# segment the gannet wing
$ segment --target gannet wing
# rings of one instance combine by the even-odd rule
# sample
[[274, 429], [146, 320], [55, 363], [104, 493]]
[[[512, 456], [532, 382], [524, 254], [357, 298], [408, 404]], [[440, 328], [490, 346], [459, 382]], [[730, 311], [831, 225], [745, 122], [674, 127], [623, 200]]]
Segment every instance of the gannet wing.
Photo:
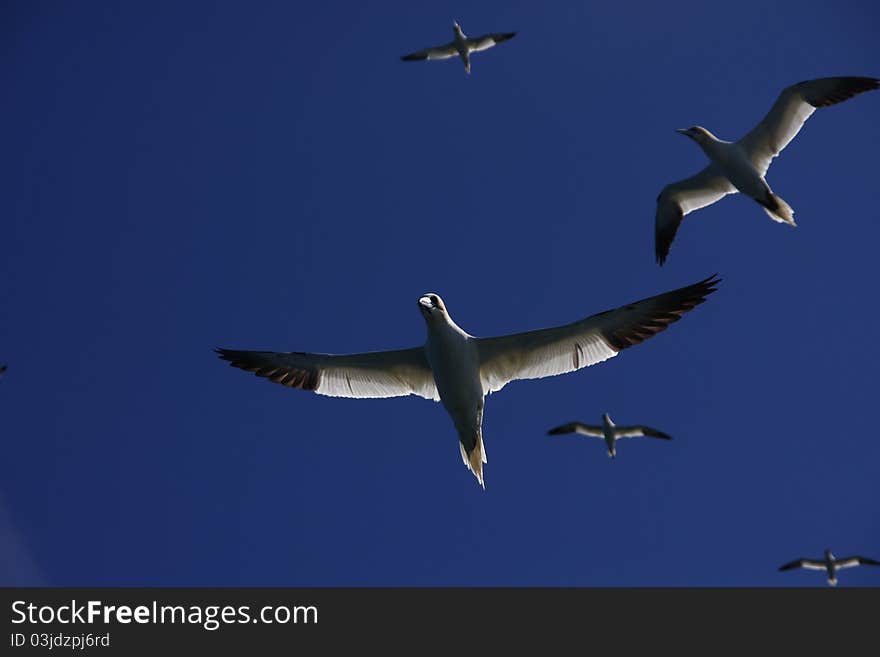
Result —
[[584, 424], [580, 422], [575, 421], [553, 428], [548, 431], [548, 435], [558, 435], [572, 433], [577, 433], [582, 435], [601, 438], [605, 436], [601, 427], [597, 426]]
[[705, 301], [706, 296], [714, 291], [719, 280], [713, 276], [695, 284], [648, 298], [562, 326], [490, 338], [475, 338], [480, 361], [480, 373], [484, 394], [499, 390], [512, 380], [541, 378], [571, 372], [603, 361], [616, 355], [619, 351], [648, 339], [682, 317], [687, 312]]
[[492, 33], [473, 38], [468, 38], [467, 41], [468, 48], [470, 52], [478, 52], [488, 49], [501, 42], [511, 39], [518, 33], [509, 31], [508, 33]]
[[318, 354], [295, 352], [278, 352], [217, 349], [220, 358], [229, 361], [231, 365], [289, 387], [313, 391], [321, 395], [356, 398], [384, 398], [413, 394], [439, 402], [439, 395], [422, 347], [404, 350], [342, 355]]
[[817, 108], [830, 106], [847, 100], [858, 94], [875, 89], [880, 88], [880, 80], [868, 77], [829, 77], [800, 82], [784, 89], [764, 119], [738, 142], [762, 177], [765, 175], [773, 158], [779, 154], [798, 133], [806, 121]]
[[643, 426], [617, 426], [614, 432], [616, 438], [647, 437], [669, 440], [671, 440], [671, 436], [651, 427]]
[[865, 557], [857, 556], [852, 556], [835, 560], [835, 567], [840, 569], [852, 567], [859, 565], [880, 565], [880, 561]]
[[692, 177], [667, 185], [657, 197], [657, 206], [655, 218], [655, 256], [660, 266], [665, 262], [677, 231], [685, 215], [695, 210], [712, 204], [729, 194], [736, 193], [736, 189], [722, 173], [714, 162]]
[[432, 47], [402, 56], [400, 60], [407, 61], [431, 60], [440, 59], [446, 59], [456, 56], [458, 52], [453, 41], [449, 43], [441, 46]]
[[825, 570], [825, 566], [824, 562], [803, 558], [784, 564], [779, 567], [779, 571], [783, 571], [798, 568], [802, 568], [810, 570]]

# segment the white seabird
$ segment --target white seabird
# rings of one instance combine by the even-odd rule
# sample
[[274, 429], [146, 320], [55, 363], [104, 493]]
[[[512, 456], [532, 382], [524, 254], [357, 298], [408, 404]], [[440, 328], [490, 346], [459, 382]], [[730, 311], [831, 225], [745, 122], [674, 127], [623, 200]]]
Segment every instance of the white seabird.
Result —
[[711, 160], [711, 164], [692, 177], [667, 185], [658, 196], [655, 220], [655, 252], [658, 263], [662, 265], [666, 259], [673, 240], [683, 217], [693, 211], [712, 204], [729, 194], [743, 192], [760, 204], [771, 219], [794, 226], [794, 210], [782, 199], [773, 193], [765, 178], [770, 163], [798, 133], [803, 125], [816, 109], [840, 103], [858, 94], [880, 87], [880, 80], [868, 77], [831, 77], [800, 82], [783, 90], [765, 118], [737, 143], [720, 140], [703, 127], [697, 126], [677, 131], [694, 140]]
[[453, 21], [454, 40], [444, 45], [429, 48], [402, 56], [403, 61], [433, 60], [438, 59], [447, 59], [458, 55], [464, 64], [466, 73], [470, 74], [470, 54], [488, 49], [499, 43], [513, 38], [518, 33], [514, 32], [502, 33], [492, 33], [469, 39], [463, 32], [459, 24]]
[[837, 559], [829, 549], [825, 549], [824, 559], [818, 560], [803, 558], [784, 564], [779, 567], [779, 571], [792, 570], [790, 569], [801, 568], [811, 570], [825, 570], [827, 574], [828, 585], [837, 586], [836, 570], [862, 565], [880, 565], [880, 562], [870, 558], [859, 556], [853, 556]]
[[608, 413], [602, 415], [602, 426], [590, 425], [575, 421], [548, 430], [548, 435], [557, 435], [575, 433], [591, 437], [604, 438], [610, 459], [616, 457], [616, 441], [622, 438], [641, 437], [648, 437], [671, 440], [671, 436], [660, 431], [644, 425], [628, 426], [617, 426], [611, 419]]
[[313, 391], [322, 395], [361, 398], [375, 398], [414, 395], [442, 402], [457, 429], [463, 461], [484, 488], [483, 467], [486, 457], [482, 436], [482, 421], [485, 396], [501, 389], [512, 380], [541, 378], [570, 372], [604, 361], [660, 332], [706, 299], [720, 281], [714, 276], [695, 284], [638, 301], [561, 326], [490, 338], [475, 338], [453, 322], [441, 298], [433, 293], [422, 296], [417, 303], [427, 325], [427, 339], [423, 346], [403, 350], [344, 355], [216, 349], [217, 353], [231, 365], [290, 387]]

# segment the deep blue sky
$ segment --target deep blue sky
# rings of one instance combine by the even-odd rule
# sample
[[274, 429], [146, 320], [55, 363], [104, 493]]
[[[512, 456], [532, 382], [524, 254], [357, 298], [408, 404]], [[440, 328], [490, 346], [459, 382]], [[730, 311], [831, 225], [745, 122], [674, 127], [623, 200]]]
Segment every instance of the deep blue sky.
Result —
[[[770, 170], [769, 182], [797, 211], [798, 229], [772, 223], [752, 201], [737, 195], [687, 218], [663, 269], [653, 259], [654, 202], [659, 189], [702, 168], [704, 154], [672, 130], [699, 122], [723, 138], [736, 139], [763, 116], [783, 86], [816, 76], [880, 74], [876, 2], [847, 3], [687, 3], [251, 3], [6, 3], [0, 13], [0, 84], [4, 91], [0, 165], [0, 361], [10, 365], [0, 384], [4, 457], [0, 461], [1, 583], [88, 585], [825, 585], [821, 573], [776, 573], [779, 563], [825, 549], [880, 557], [877, 308], [879, 92], [818, 112]], [[699, 280], [715, 271], [725, 279], [716, 295], [668, 331], [604, 364], [554, 379], [514, 383], [487, 399], [484, 430], [488, 458], [485, 493], [461, 463], [454, 428], [440, 405], [417, 398], [345, 401], [286, 389], [230, 368], [212, 353], [213, 346], [343, 353], [421, 345], [425, 330], [415, 302], [427, 290], [442, 294], [457, 324], [479, 336], [555, 325]], [[624, 441], [612, 463], [598, 440], [546, 437], [548, 427], [574, 418], [595, 423], [606, 410], [620, 423], [648, 423], [673, 434], [675, 441]], [[519, 30], [515, 40], [474, 57], [470, 78], [457, 61], [402, 63], [400, 54], [449, 40], [453, 18], [469, 33]], [[844, 571], [840, 585], [880, 584], [880, 568]]]

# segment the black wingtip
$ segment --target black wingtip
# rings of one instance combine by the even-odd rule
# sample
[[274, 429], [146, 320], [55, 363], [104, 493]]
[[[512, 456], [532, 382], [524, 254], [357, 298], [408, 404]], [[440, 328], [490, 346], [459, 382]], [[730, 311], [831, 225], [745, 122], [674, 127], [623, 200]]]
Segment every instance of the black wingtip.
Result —
[[707, 296], [716, 291], [719, 284], [722, 280], [718, 274], [712, 274], [704, 279], [675, 291], [686, 295], [694, 305], [699, 305], [705, 301]]
[[693, 285], [690, 287], [699, 287], [704, 288], [706, 295], [710, 294], [716, 291], [719, 284], [722, 280], [717, 273], [715, 273]]
[[[827, 78], [826, 80], [834, 83], [834, 88], [828, 91], [824, 95], [816, 97], [806, 98], [807, 102], [818, 108], [834, 105], [849, 99], [855, 96], [868, 91], [880, 89], [880, 79], [869, 77], [848, 76], [836, 78]], [[808, 83], [812, 81], [805, 81]]]
[[232, 362], [235, 358], [235, 351], [233, 350], [215, 347], [213, 351], [217, 354], [220, 359]]
[[658, 265], [662, 267], [665, 263], [668, 257], [671, 248], [672, 238], [662, 237], [655, 235], [655, 258]]

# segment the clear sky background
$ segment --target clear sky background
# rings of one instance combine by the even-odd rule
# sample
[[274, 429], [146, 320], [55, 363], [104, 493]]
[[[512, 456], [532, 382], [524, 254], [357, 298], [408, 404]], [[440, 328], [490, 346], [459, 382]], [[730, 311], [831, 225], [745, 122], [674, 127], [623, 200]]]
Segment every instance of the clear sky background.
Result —
[[[10, 366], [0, 382], [0, 547], [2, 583], [69, 585], [823, 585], [821, 573], [775, 571], [782, 562], [831, 550], [880, 558], [877, 298], [879, 92], [817, 112], [769, 171], [769, 183], [796, 209], [797, 229], [772, 223], [753, 201], [736, 195], [685, 219], [665, 267], [654, 264], [654, 200], [662, 187], [705, 166], [703, 152], [673, 129], [701, 123], [722, 138], [737, 139], [762, 118], [783, 87], [811, 77], [880, 74], [877, 2], [860, 2], [736, 3], [504, 2], [283, 2], [5, 3], [0, 13], [0, 85], [5, 90], [0, 131], [0, 360]], [[441, 406], [417, 397], [350, 401], [289, 390], [226, 366], [213, 347], [342, 353], [414, 346], [425, 339], [416, 299], [428, 290], [442, 294], [455, 321], [473, 335], [486, 336], [555, 325], [700, 280], [716, 271], [724, 278], [717, 293], [669, 330], [605, 363], [566, 376], [511, 384], [486, 400], [486, 492], [461, 463], [454, 427]], [[572, 419], [594, 422], [607, 410], [618, 423], [648, 423], [673, 435], [674, 441], [624, 441], [612, 462], [598, 439], [546, 436], [546, 429]], [[400, 62], [399, 55], [451, 39], [453, 18], [470, 34], [518, 30], [516, 39], [474, 57], [469, 77], [459, 62]], [[841, 586], [880, 585], [880, 568], [844, 571]]]

